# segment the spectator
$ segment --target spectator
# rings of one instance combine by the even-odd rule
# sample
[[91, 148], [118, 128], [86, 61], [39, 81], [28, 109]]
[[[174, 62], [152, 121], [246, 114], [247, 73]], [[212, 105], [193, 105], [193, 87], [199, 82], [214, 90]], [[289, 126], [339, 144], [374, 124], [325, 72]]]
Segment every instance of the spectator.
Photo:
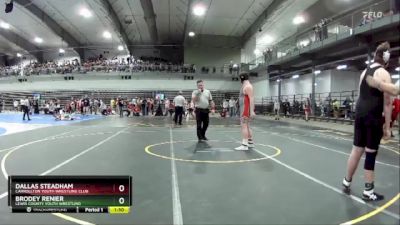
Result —
[[116, 104], [115, 99], [111, 99], [110, 102], [110, 106], [112, 110], [116, 110], [115, 109]]
[[280, 109], [280, 104], [278, 100], [275, 100], [274, 105], [275, 120], [279, 120], [280, 119], [279, 115]]
[[319, 105], [320, 103], [320, 109], [321, 115], [319, 116], [324, 117], [325, 117], [325, 106], [323, 101], [320, 101]]
[[99, 106], [101, 114], [104, 115], [108, 115], [107, 111], [107, 107], [105, 103], [101, 100], [100, 101], [100, 108]]
[[165, 114], [163, 115], [167, 116], [169, 111], [169, 108], [170, 102], [167, 98], [164, 100], [165, 110]]
[[82, 102], [83, 102], [83, 112], [82, 114], [84, 115], [88, 113], [89, 113], [90, 107], [90, 101], [87, 95], [85, 95], [85, 97]]
[[304, 101], [304, 105], [305, 119], [307, 121], [309, 121], [309, 118], [308, 118], [311, 113], [311, 103], [309, 98], [308, 98]]
[[170, 103], [168, 109], [168, 111], [170, 115], [171, 118], [175, 110], [175, 106], [173, 101], [169, 101]]
[[150, 110], [152, 117], [154, 114], [154, 110], [155, 100], [152, 98], [149, 99], [150, 103], [149, 102], [150, 106]]
[[334, 112], [334, 117], [337, 119], [339, 117], [340, 103], [337, 99], [334, 99], [332, 103], [333, 108]]
[[147, 106], [147, 102], [146, 98], [144, 98], [141, 103], [142, 115], [143, 116], [147, 116], [148, 114], [147, 108], [148, 110]]
[[284, 117], [288, 116], [290, 107], [290, 104], [287, 98], [286, 98], [282, 105]]
[[100, 104], [98, 100], [99, 99], [94, 99], [93, 104], [93, 110], [95, 113], [96, 116], [99, 109]]
[[329, 117], [331, 116], [332, 106], [332, 102], [330, 94], [329, 94], [325, 100], [324, 106], [325, 104], [326, 108], [326, 116]]
[[226, 98], [224, 101], [223, 99], [222, 108], [223, 108], [221, 116], [224, 117], [226, 117], [226, 115], [228, 111], [229, 106], [229, 102]]
[[238, 116], [239, 118], [240, 114], [240, 108], [239, 99], [237, 99], [236, 102], [236, 108], [235, 106], [236, 110], [236, 116]]
[[321, 20], [321, 24], [322, 36], [322, 40], [324, 40], [328, 38], [328, 19], [325, 18]]
[[368, 14], [365, 14], [362, 19], [360, 23], [360, 27], [361, 26], [365, 25], [373, 21], [373, 17]]
[[123, 109], [124, 103], [122, 98], [120, 96], [118, 99], [117, 97], [118, 107], [118, 111], [121, 118], [123, 117]]
[[190, 101], [188, 104], [188, 115], [187, 120], [191, 119], [189, 118], [192, 117], [190, 118], [195, 118], [194, 110], [195, 108], [193, 101]]
[[343, 104], [345, 108], [345, 119], [351, 119], [351, 106], [352, 102], [349, 97], [346, 97], [346, 99], [343, 103]]
[[38, 99], [34, 99], [33, 102], [34, 113], [37, 114], [39, 114], [39, 104]]
[[320, 41], [321, 41], [321, 28], [319, 24], [316, 24], [313, 28], [315, 39], [314, 37], [315, 41], [315, 42]]
[[18, 112], [19, 110], [18, 111], [19, 104], [18, 100], [14, 100], [13, 104], [14, 108], [14, 111]]
[[175, 114], [174, 119], [175, 125], [182, 125], [182, 120], [183, 108], [186, 100], [185, 99], [182, 95], [182, 91], [179, 91], [178, 95], [174, 98], [173, 102], [175, 107]]
[[[400, 95], [398, 96], [396, 96], [398, 97], [394, 99], [392, 105], [393, 105], [393, 109], [392, 111], [390, 127], [392, 128], [395, 121], [397, 120], [399, 123], [400, 107]], [[395, 137], [394, 136], [391, 128], [391, 137]]]
[[228, 103], [229, 107], [230, 117], [234, 117], [236, 113], [236, 108], [235, 110], [236, 102], [234, 99], [234, 97], [231, 97], [231, 98]]

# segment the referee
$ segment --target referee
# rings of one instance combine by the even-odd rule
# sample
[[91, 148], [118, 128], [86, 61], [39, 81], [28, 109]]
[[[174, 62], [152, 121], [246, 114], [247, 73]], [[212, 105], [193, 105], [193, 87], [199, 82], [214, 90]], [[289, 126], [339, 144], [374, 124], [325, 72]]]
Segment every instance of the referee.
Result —
[[198, 141], [208, 140], [205, 135], [209, 122], [209, 110], [210, 102], [212, 107], [214, 107], [214, 103], [212, 100], [212, 96], [210, 91], [204, 88], [204, 83], [202, 80], [198, 80], [197, 83], [197, 87], [198, 89], [193, 91], [192, 94], [192, 101], [193, 101], [195, 105], [195, 109], [197, 126], [197, 133]]
[[25, 122], [25, 116], [26, 114], [29, 122], [31, 120], [29, 116], [30, 103], [27, 97], [23, 97], [25, 98], [21, 99], [21, 106], [23, 113], [23, 119]]

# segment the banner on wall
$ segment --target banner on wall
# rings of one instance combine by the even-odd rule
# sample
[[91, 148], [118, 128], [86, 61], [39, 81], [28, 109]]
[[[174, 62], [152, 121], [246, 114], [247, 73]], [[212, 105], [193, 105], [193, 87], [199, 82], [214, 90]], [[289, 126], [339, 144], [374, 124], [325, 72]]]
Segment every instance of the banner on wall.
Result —
[[156, 95], [156, 100], [164, 100], [165, 97], [164, 94], [159, 93], [157, 94]]
[[41, 99], [41, 95], [37, 93], [35, 94], [33, 94], [34, 101], [35, 100], [40, 100]]

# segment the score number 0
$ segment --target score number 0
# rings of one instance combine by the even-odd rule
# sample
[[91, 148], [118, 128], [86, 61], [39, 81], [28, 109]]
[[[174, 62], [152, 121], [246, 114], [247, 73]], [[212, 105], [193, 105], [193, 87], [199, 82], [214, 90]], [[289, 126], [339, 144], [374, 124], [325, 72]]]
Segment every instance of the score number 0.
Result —
[[[119, 189], [120, 192], [124, 192], [125, 190], [125, 186], [123, 185], [119, 185], [118, 191]], [[121, 205], [123, 205], [125, 203], [125, 199], [122, 197], [120, 197], [119, 200], [118, 200]]]

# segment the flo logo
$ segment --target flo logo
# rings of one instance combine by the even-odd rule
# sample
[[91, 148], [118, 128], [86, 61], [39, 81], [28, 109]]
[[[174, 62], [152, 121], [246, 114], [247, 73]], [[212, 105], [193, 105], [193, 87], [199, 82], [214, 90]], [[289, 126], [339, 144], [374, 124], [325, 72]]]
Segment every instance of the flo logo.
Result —
[[383, 17], [383, 12], [367, 11], [363, 12], [362, 12], [364, 16], [371, 18], [371, 17], [374, 18], [379, 18]]

